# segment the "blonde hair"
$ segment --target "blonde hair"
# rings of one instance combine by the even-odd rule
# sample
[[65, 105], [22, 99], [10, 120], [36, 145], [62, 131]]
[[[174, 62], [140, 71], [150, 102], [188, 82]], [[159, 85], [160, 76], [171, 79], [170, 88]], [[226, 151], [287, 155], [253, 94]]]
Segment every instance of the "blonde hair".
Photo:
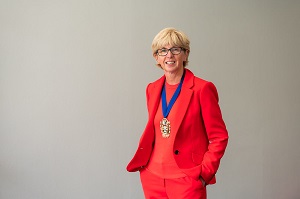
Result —
[[[190, 42], [186, 34], [181, 31], [177, 30], [174, 28], [166, 28], [162, 30], [161, 30], [154, 38], [152, 42], [152, 52], [154, 57], [157, 53], [157, 49], [158, 50], [162, 48], [167, 45], [173, 45], [171, 46], [182, 47], [186, 52], [186, 50], [190, 51]], [[183, 66], [185, 67], [188, 63], [188, 60], [187, 60], [183, 62]], [[160, 64], [157, 64], [157, 66], [161, 67]]]

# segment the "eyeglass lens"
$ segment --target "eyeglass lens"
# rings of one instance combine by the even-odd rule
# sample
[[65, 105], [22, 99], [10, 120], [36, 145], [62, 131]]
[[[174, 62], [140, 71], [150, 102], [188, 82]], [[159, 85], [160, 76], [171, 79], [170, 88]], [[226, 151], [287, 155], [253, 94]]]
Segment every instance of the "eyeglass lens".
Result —
[[180, 54], [182, 49], [178, 47], [172, 47], [174, 48], [166, 49], [164, 48], [157, 51], [158, 53], [158, 55], [165, 56], [169, 53], [167, 52], [170, 51], [173, 55], [177, 55]]

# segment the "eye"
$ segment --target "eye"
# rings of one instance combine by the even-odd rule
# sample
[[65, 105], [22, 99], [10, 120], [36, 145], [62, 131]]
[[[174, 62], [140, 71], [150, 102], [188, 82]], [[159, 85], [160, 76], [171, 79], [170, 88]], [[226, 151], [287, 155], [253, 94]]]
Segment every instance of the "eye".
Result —
[[168, 52], [168, 49], [161, 49], [160, 51], [161, 53], [165, 53]]
[[177, 52], [181, 50], [182, 49], [178, 47], [174, 47], [173, 49], [172, 47], [172, 51], [173, 51]]
[[177, 55], [180, 54], [182, 49], [179, 47], [175, 47], [171, 48], [171, 51], [173, 55]]

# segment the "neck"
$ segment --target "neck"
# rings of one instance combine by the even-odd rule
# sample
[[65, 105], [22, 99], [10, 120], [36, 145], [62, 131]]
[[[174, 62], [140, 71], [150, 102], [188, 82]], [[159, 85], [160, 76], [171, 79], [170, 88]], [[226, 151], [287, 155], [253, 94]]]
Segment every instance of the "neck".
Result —
[[181, 78], [183, 74], [184, 69], [182, 68], [181, 70], [174, 72], [165, 72], [166, 82], [170, 85], [174, 85], [180, 83], [181, 79]]

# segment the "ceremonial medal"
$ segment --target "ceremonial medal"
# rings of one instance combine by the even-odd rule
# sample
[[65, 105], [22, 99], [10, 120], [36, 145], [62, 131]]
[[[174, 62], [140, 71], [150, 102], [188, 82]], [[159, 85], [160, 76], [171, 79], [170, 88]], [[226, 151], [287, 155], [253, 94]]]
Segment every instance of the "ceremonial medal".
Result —
[[167, 118], [163, 118], [160, 122], [160, 128], [162, 135], [163, 138], [168, 138], [170, 136], [171, 130], [170, 122]]
[[169, 138], [170, 136], [171, 130], [171, 126], [170, 122], [167, 118], [168, 115], [171, 110], [171, 109], [179, 95], [183, 83], [185, 72], [184, 70], [180, 83], [177, 88], [170, 101], [168, 105], [167, 106], [166, 96], [165, 83], [163, 86], [161, 95], [162, 101], [162, 110], [164, 118], [160, 121], [160, 128], [162, 135], [163, 138]]

